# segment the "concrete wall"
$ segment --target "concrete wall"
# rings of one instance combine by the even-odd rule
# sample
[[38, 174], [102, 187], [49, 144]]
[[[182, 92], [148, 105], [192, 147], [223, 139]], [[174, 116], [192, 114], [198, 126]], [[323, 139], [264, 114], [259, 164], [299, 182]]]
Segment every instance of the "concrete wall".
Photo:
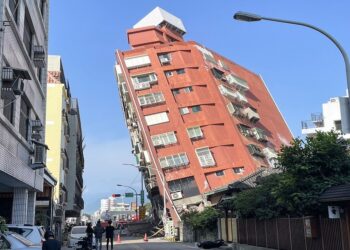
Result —
[[[61, 165], [62, 160], [61, 151], [61, 143], [63, 134], [62, 119], [63, 121], [62, 115], [64, 91], [64, 84], [48, 84], [47, 95], [48, 102], [47, 103], [46, 129], [46, 143], [50, 149], [47, 154], [47, 167], [54, 177], [58, 182], [57, 184], [59, 187], [60, 183], [64, 183], [64, 179], [62, 175], [62, 169]], [[54, 199], [58, 201], [59, 197], [60, 188], [55, 188]]]
[[19, 133], [21, 100], [23, 98], [25, 99], [30, 108], [29, 117], [30, 121], [39, 119], [44, 126], [45, 122], [46, 82], [46, 67], [42, 68], [40, 72], [33, 62], [33, 52], [26, 49], [23, 42], [23, 36], [25, 16], [30, 20], [32, 32], [33, 31], [32, 44], [42, 46], [45, 50], [46, 57], [45, 61], [47, 64], [48, 26], [49, 0], [45, 1], [43, 16], [37, 1], [20, 1], [17, 10], [17, 23], [9, 7], [9, 1], [4, 0], [0, 2], [0, 22], [1, 26], [0, 37], [0, 77], [4, 66], [25, 70], [29, 73], [31, 80], [24, 80], [24, 93], [14, 101], [14, 118], [12, 124], [3, 114], [4, 101], [0, 98], [0, 192], [8, 192], [12, 193], [15, 201], [21, 199], [19, 194], [28, 198], [26, 194], [30, 194], [29, 201], [23, 206], [28, 208], [26, 212], [14, 203], [13, 208], [12, 221], [25, 222], [34, 221], [33, 207], [35, 207], [35, 202], [32, 201], [35, 196], [35, 192], [43, 190], [43, 170], [33, 170], [31, 167], [31, 161], [33, 146], [31, 142], [31, 130], [28, 129], [29, 137], [25, 138]]

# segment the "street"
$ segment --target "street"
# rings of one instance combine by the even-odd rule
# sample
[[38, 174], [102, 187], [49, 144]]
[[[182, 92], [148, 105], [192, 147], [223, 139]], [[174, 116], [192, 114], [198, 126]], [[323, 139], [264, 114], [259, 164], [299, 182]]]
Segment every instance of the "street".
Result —
[[[115, 243], [113, 249], [117, 250], [121, 249], [126, 250], [172, 250], [195, 249], [200, 249], [193, 243], [175, 242], [171, 242], [161, 239], [162, 238], [151, 239], [150, 238], [148, 242], [145, 242], [141, 239], [133, 237], [127, 237], [123, 239], [121, 239], [121, 243]], [[106, 243], [104, 239], [102, 250], [106, 250]], [[211, 248], [214, 249], [231, 249], [227, 247], [222, 247], [220, 248]], [[61, 249], [68, 250], [73, 248], [63, 248]]]

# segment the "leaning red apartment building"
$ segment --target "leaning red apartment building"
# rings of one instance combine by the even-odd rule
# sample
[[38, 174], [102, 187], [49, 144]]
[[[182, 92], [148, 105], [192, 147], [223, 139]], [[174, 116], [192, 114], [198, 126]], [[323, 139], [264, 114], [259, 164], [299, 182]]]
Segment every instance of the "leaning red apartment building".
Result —
[[[155, 214], [159, 219], [165, 216], [177, 225], [182, 212], [192, 207], [212, 205], [215, 201], [215, 191], [224, 189], [230, 184], [263, 168], [273, 168], [281, 145], [290, 143], [292, 134], [272, 98], [261, 76], [248, 70], [194, 41], [185, 41], [183, 37], [186, 32], [184, 25], [180, 19], [158, 7], [127, 31], [127, 35], [131, 50], [116, 52], [117, 63], [115, 67], [119, 93], [126, 122], [131, 138], [133, 150], [143, 174], [148, 196], [153, 205]], [[164, 202], [167, 209], [163, 212]]]

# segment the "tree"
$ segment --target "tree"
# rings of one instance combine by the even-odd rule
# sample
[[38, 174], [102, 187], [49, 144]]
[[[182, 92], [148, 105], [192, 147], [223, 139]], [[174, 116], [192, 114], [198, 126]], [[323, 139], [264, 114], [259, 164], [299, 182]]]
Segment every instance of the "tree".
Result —
[[240, 193], [234, 201], [234, 207], [241, 216], [249, 217], [268, 218], [287, 215], [294, 216], [310, 215], [317, 214], [323, 211], [324, 207], [319, 201], [320, 195], [328, 188], [332, 186], [350, 182], [350, 168], [349, 141], [339, 137], [339, 135], [333, 132], [319, 132], [313, 137], [309, 137], [304, 140], [300, 139], [294, 139], [290, 146], [283, 146], [278, 156], [278, 168], [282, 171], [278, 175], [266, 177], [257, 188]]
[[267, 218], [271, 218], [275, 217], [279, 215], [280, 209], [277, 205], [274, 197], [271, 192], [270, 192], [273, 188], [280, 180], [281, 175], [273, 174], [262, 179], [259, 185], [255, 188], [244, 191], [239, 194], [233, 201], [234, 202], [233, 206], [239, 216], [246, 217], [256, 217], [260, 219]]
[[216, 228], [216, 224], [217, 220], [220, 216], [220, 212], [214, 208], [212, 207], [206, 207], [202, 212], [192, 211], [193, 210], [184, 213], [183, 215], [182, 213], [182, 219], [185, 223], [190, 225], [193, 229], [206, 230], [212, 230]]

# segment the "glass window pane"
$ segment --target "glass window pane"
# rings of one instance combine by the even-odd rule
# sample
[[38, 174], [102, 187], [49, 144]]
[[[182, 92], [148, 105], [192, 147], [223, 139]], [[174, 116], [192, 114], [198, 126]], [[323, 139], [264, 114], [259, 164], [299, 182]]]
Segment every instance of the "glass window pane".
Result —
[[201, 111], [201, 108], [198, 104], [197, 106], [193, 106], [192, 108], [192, 112], [195, 113]]

